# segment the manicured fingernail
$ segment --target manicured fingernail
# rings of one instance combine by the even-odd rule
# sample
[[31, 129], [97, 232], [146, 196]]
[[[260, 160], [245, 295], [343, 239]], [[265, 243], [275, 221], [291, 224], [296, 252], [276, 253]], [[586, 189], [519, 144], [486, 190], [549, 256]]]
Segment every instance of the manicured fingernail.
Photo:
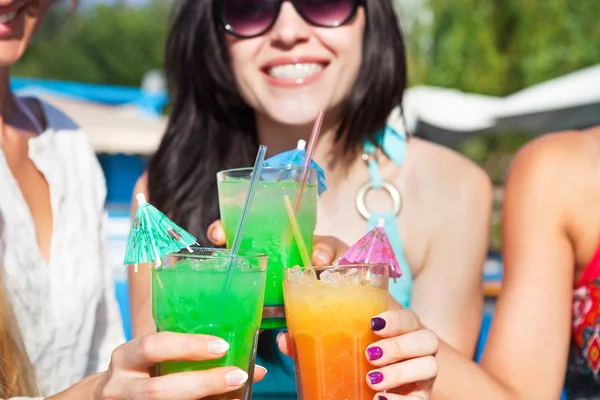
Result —
[[379, 331], [383, 330], [386, 326], [386, 322], [384, 319], [377, 317], [371, 319], [371, 327], [372, 331]]
[[368, 374], [369, 379], [372, 385], [378, 384], [382, 382], [384, 378], [384, 375], [380, 372], [375, 371]]
[[330, 261], [330, 257], [328, 253], [322, 250], [315, 250], [314, 255], [314, 257], [318, 259], [321, 263], [322, 265], [326, 265], [331, 263]]
[[265, 375], [268, 372], [267, 368], [264, 367], [259, 365], [255, 365], [255, 368], [258, 368], [264, 370]]
[[229, 387], [236, 387], [241, 385], [245, 383], [248, 379], [248, 374], [245, 372], [241, 370], [232, 370], [234, 371], [229, 371], [225, 376], [226, 381]]
[[378, 398], [378, 400], [387, 400], [387, 397], [379, 395]]
[[229, 347], [229, 344], [225, 341], [221, 339], [213, 339], [215, 340], [210, 340], [207, 344], [207, 351], [211, 354], [215, 355], [219, 355], [223, 354], [228, 351]]
[[383, 355], [383, 349], [379, 347], [375, 346], [367, 349], [367, 353], [370, 360], [370, 361], [379, 360]]
[[223, 229], [217, 228], [213, 230], [211, 237], [214, 243], [220, 243], [225, 240]]

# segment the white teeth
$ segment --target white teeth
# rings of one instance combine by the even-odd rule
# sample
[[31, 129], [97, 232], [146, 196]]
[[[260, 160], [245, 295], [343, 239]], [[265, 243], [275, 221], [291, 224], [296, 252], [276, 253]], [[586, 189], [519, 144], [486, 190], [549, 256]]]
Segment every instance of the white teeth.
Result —
[[17, 12], [9, 12], [11, 13], [1, 14], [0, 17], [0, 24], [3, 24], [9, 22], [15, 18], [17, 14]]
[[269, 74], [274, 77], [283, 78], [301, 79], [306, 78], [315, 74], [319, 72], [323, 69], [322, 65], [315, 63], [299, 63], [295, 64], [292, 64], [275, 66], [270, 69]]

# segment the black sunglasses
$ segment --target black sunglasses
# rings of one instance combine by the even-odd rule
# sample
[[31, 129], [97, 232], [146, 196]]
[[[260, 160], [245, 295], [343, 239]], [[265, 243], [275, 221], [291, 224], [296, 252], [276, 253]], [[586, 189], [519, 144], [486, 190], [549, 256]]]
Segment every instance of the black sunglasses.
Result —
[[290, 1], [300, 16], [308, 23], [315, 26], [333, 28], [346, 24], [353, 18], [358, 8], [366, 0], [217, 0], [219, 17], [226, 30], [233, 35], [243, 38], [250, 38], [259, 36], [270, 30], [276, 21], [284, 1]]

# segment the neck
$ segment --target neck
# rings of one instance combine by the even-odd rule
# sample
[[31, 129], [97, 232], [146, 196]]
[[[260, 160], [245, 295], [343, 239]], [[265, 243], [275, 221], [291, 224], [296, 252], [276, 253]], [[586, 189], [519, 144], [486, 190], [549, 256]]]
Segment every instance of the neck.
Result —
[[[356, 160], [357, 154], [349, 154], [343, 150], [343, 143], [336, 143], [335, 138], [338, 122], [329, 118], [326, 113], [316, 148], [312, 158], [316, 162], [325, 170], [329, 185], [335, 186], [336, 181], [343, 179], [347, 173], [350, 165]], [[292, 126], [279, 123], [262, 115], [257, 115], [256, 119], [259, 143], [268, 146], [268, 156], [272, 156], [276, 154], [296, 148], [298, 140], [302, 139], [308, 143], [312, 132], [312, 124], [301, 126]]]
[[6, 133], [6, 125], [10, 122], [7, 116], [12, 114], [12, 112], [14, 109], [14, 98], [10, 90], [9, 77], [9, 72], [8, 68], [0, 68], [0, 147], [4, 141]]
[[0, 69], [0, 125], [4, 126], [5, 122], [5, 115], [8, 115], [10, 110], [14, 105], [14, 99], [12, 94], [10, 90], [9, 75], [9, 68], [5, 67]]
[[[17, 132], [35, 134], [39, 133], [36, 122], [40, 121], [44, 124], [43, 115], [36, 115], [35, 110], [33, 115], [26, 114], [22, 107], [18, 102], [15, 96], [10, 89], [10, 76], [8, 68], [0, 68], [0, 144], [7, 134], [7, 125], [16, 128]], [[31, 119], [36, 117], [36, 121]]]

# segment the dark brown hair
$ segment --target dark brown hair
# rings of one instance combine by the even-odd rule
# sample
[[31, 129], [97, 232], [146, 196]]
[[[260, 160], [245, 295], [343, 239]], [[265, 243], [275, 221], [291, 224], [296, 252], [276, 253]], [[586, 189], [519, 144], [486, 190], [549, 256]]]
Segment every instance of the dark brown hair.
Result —
[[[258, 141], [253, 110], [245, 104], [237, 90], [226, 41], [226, 33], [215, 17], [215, 0], [181, 0], [175, 12], [166, 50], [166, 72], [170, 89], [172, 109], [167, 129], [158, 150], [149, 163], [148, 174], [149, 193], [152, 203], [197, 237], [200, 243], [207, 244], [206, 231], [209, 225], [219, 217], [216, 175], [218, 171], [231, 168], [251, 166], [258, 149]], [[349, 152], [358, 151], [365, 141], [372, 140], [385, 125], [390, 112], [401, 104], [406, 84], [406, 59], [404, 42], [391, 0], [365, 0], [367, 22], [364, 38], [362, 65], [352, 90], [345, 102], [336, 139]]]

